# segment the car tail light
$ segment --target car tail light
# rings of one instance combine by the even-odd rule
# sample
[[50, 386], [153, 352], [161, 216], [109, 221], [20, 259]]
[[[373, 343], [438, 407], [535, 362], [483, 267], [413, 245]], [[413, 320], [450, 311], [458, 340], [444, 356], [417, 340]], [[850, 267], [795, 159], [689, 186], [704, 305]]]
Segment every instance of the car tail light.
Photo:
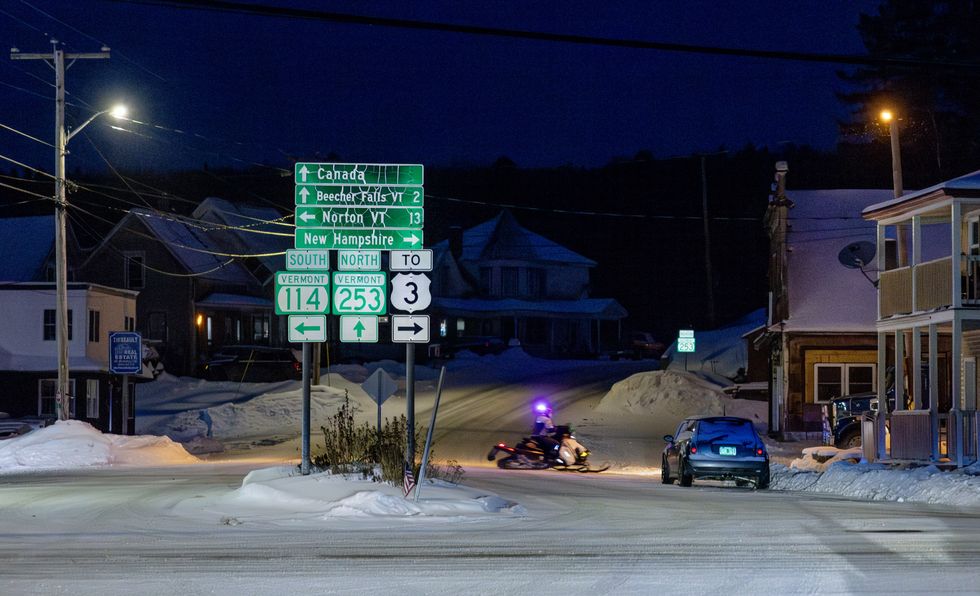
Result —
[[294, 370], [298, 372], [301, 371], [302, 365], [301, 367], [301, 363], [293, 361], [293, 366]]
[[756, 450], [756, 454], [757, 456], [761, 456], [765, 453], [763, 448], [757, 448]]
[[693, 445], [690, 448], [690, 453], [695, 454], [697, 453], [697, 447]]
[[498, 443], [498, 447], [504, 447], [505, 445], [505, 443]]

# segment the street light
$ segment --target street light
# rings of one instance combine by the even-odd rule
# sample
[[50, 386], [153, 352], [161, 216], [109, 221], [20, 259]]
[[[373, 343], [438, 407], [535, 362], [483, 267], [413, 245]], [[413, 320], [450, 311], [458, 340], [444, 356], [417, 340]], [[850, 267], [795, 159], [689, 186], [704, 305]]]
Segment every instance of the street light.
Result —
[[[64, 122], [64, 91], [62, 70], [58, 79], [56, 109], [56, 151], [55, 184], [56, 188], [55, 235], [56, 324], [57, 354], [58, 352], [57, 404], [56, 409], [59, 420], [68, 420], [70, 416], [68, 322], [67, 277], [66, 236], [66, 213], [67, 201], [65, 171], [66, 167], [67, 143], [78, 133], [97, 118], [107, 113], [117, 118], [125, 117], [128, 111], [124, 105], [118, 105], [96, 113], [70, 132], [66, 128]], [[63, 67], [63, 58], [59, 61], [57, 55], [55, 62]]]

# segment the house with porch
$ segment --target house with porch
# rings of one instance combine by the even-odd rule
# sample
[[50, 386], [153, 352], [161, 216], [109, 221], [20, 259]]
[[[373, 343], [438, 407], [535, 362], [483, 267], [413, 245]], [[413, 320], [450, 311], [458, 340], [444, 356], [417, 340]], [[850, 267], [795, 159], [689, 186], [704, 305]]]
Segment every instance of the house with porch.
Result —
[[509, 211], [503, 211], [494, 218], [467, 230], [455, 229], [450, 238], [434, 246], [433, 301], [430, 311], [435, 331], [434, 343], [452, 344], [476, 336], [496, 336], [506, 341], [517, 340], [529, 352], [544, 355], [586, 355], [598, 353], [603, 345], [618, 343], [621, 321], [628, 313], [615, 299], [590, 297], [590, 270], [596, 266], [595, 262], [521, 226]]
[[[884, 368], [893, 364], [898, 387], [903, 387], [904, 399], [896, 399], [896, 410], [889, 415], [890, 446], [883, 441], [884, 431], [880, 429], [876, 456], [887, 459], [932, 462], [947, 459], [961, 466], [978, 460], [977, 360], [980, 355], [980, 170], [900, 197], [874, 203], [863, 209], [863, 217], [876, 225], [879, 277], [876, 310], [878, 401], [884, 403]], [[884, 256], [884, 248], [891, 238], [899, 238], [897, 250], [907, 258], [890, 263]], [[926, 374], [913, 373], [925, 369]]]
[[[834, 397], [878, 389], [883, 371], [878, 362], [878, 337], [876, 333], [876, 292], [871, 268], [848, 267], [841, 263], [839, 256], [846, 248], [865, 241], [870, 248], [875, 239], [875, 227], [860, 216], [865, 206], [894, 196], [890, 190], [843, 189], [786, 191], [786, 174], [785, 170], [777, 172], [777, 189], [767, 209], [766, 221], [770, 244], [769, 280], [770, 286], [770, 303], [765, 331], [755, 336], [752, 346], [768, 355], [770, 408], [769, 431], [777, 436], [792, 437], [820, 431], [823, 411]], [[883, 244], [878, 253], [883, 259], [887, 249]]]

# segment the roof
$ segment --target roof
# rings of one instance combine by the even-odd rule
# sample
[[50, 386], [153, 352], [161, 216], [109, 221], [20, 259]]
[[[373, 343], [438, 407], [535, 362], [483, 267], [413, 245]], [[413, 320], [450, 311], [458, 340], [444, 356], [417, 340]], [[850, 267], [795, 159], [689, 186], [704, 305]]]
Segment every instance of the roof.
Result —
[[195, 226], [190, 226], [175, 215], [160, 214], [141, 208], [133, 208], [120, 224], [120, 227], [128, 218], [133, 217], [144, 223], [164, 244], [174, 257], [188, 272], [198, 274], [205, 278], [230, 283], [243, 284], [254, 283], [254, 278], [235, 261], [230, 258], [215, 253], [225, 252], [208, 237], [205, 231]]
[[196, 306], [202, 306], [220, 309], [259, 308], [272, 309], [273, 305], [272, 301], [268, 299], [253, 296], [215, 292], [202, 299], [195, 302]]
[[602, 299], [596, 298], [572, 300], [552, 300], [532, 301], [509, 298], [492, 299], [484, 298], [444, 298], [434, 297], [432, 306], [448, 314], [458, 313], [469, 315], [502, 316], [531, 316], [555, 318], [566, 317], [589, 317], [603, 319], [621, 319], [627, 316], [626, 310], [614, 299]]
[[907, 193], [898, 198], [894, 198], [870, 205], [864, 208], [862, 213], [866, 215], [893, 207], [903, 203], [912, 202], [929, 195], [940, 192], [956, 195], [980, 196], [980, 170], [952, 179], [924, 189]]
[[[217, 197], [209, 197], [194, 210], [193, 217], [201, 219], [209, 219], [206, 215], [212, 215], [212, 219], [231, 227], [214, 229], [208, 231], [208, 235], [219, 240], [225, 235], [230, 235], [236, 238], [239, 244], [248, 247], [249, 254], [283, 253], [294, 246], [294, 227], [292, 223], [280, 221], [284, 217], [276, 208], [233, 203]], [[285, 269], [285, 258], [283, 254], [258, 257], [270, 272]]]
[[[595, 262], [521, 226], [509, 211], [505, 210], [492, 219], [463, 232], [461, 261], [500, 260], [510, 260], [550, 262], [587, 267], [596, 266]], [[438, 251], [445, 251], [450, 247], [447, 239], [432, 247]]]
[[877, 315], [876, 289], [858, 270], [844, 267], [838, 260], [838, 254], [845, 246], [860, 240], [875, 242], [876, 224], [860, 218], [864, 206], [887, 199], [893, 192], [889, 189], [840, 189], [828, 190], [793, 191], [786, 194], [796, 205], [789, 210], [787, 240], [787, 286], [789, 305], [789, 318], [782, 322], [782, 331], [791, 332], [874, 332]]
[[44, 279], [42, 268], [53, 248], [55, 227], [53, 216], [34, 216], [0, 219], [0, 255], [4, 255], [0, 262], [0, 281], [35, 281]]

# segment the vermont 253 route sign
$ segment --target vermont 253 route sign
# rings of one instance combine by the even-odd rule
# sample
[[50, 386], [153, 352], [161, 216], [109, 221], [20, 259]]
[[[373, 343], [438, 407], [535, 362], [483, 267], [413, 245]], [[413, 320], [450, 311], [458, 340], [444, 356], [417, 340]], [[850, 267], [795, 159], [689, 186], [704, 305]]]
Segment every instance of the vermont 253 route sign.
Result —
[[365, 315], [379, 315], [387, 313], [387, 274], [383, 272], [333, 272], [333, 314], [338, 315], [356, 314]]

